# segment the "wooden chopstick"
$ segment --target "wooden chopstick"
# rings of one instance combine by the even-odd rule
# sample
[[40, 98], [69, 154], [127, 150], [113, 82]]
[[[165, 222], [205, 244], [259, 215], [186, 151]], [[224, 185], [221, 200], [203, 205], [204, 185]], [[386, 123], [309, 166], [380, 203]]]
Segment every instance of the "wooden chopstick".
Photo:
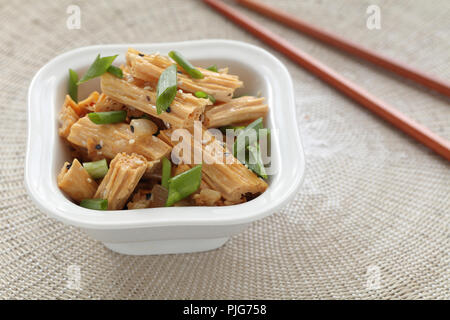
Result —
[[338, 35], [324, 30], [271, 6], [258, 1], [250, 0], [235, 0], [246, 7], [280, 22], [307, 35], [358, 57], [366, 60], [409, 79], [421, 84], [442, 94], [450, 97], [450, 84], [443, 80], [425, 73], [406, 64], [375, 52], [368, 49], [356, 43], [350, 41]]
[[432, 132], [427, 128], [414, 121], [391, 106], [372, 95], [362, 88], [346, 79], [319, 61], [292, 45], [287, 41], [250, 19], [246, 16], [221, 1], [215, 0], [205, 0], [203, 1], [262, 40], [326, 82], [395, 126], [449, 161], [450, 161], [450, 143]]

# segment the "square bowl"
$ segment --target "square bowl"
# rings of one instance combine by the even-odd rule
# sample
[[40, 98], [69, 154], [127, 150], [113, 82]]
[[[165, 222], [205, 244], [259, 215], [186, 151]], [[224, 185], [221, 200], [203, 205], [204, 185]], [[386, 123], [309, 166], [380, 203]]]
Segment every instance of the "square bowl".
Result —
[[[79, 48], [58, 56], [41, 68], [34, 77], [30, 85], [28, 95], [28, 139], [25, 172], [25, 183], [30, 197], [41, 210], [57, 220], [80, 228], [112, 250], [124, 254], [152, 254], [183, 253], [210, 250], [220, 247], [233, 235], [241, 231], [253, 221], [271, 214], [292, 199], [301, 184], [304, 174], [305, 164], [301, 141], [297, 128], [292, 80], [285, 66], [271, 54], [261, 48], [241, 42], [226, 40], [199, 40], [193, 41], [167, 43], [102, 45]], [[239, 75], [246, 86], [241, 92], [254, 93], [259, 92], [265, 97], [270, 110], [265, 123], [275, 134], [271, 134], [271, 149], [272, 173], [269, 179], [269, 187], [262, 195], [248, 202], [232, 206], [216, 207], [179, 207], [108, 211], [96, 211], [83, 208], [70, 201], [57, 186], [57, 175], [65, 160], [71, 160], [67, 147], [58, 135], [58, 114], [67, 91], [68, 71], [69, 67], [83, 74], [98, 54], [105, 56], [119, 54], [115, 63], [125, 63], [125, 53], [129, 47], [148, 53], [157, 51], [165, 55], [171, 50], [178, 50], [197, 65], [206, 66], [213, 64], [230, 67], [230, 73]], [[82, 84], [79, 91], [81, 99], [93, 90], [99, 90], [99, 79]]]

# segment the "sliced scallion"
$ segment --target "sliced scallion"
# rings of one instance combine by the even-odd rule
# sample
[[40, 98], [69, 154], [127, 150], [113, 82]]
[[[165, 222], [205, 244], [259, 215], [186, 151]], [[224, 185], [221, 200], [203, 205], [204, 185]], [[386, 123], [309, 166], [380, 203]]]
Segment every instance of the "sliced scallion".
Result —
[[80, 202], [80, 206], [84, 207], [85, 208], [96, 210], [107, 210], [108, 206], [108, 202], [107, 199], [85, 199]]
[[168, 109], [175, 97], [177, 92], [177, 69], [175, 64], [172, 65], [166, 68], [162, 73], [158, 81], [157, 88], [157, 95], [156, 102], [157, 114], [160, 114]]
[[68, 90], [69, 94], [73, 101], [77, 103], [78, 101], [78, 84], [77, 86], [78, 79], [78, 75], [74, 70], [70, 69], [69, 70], [69, 81]]
[[265, 169], [261, 154], [259, 143], [255, 143], [248, 147], [249, 154], [248, 159], [247, 165], [249, 169], [256, 173], [259, 176], [265, 179], [267, 179], [267, 175]]
[[195, 94], [196, 97], [199, 98], [209, 99], [213, 104], [214, 102], [215, 104], [216, 100], [213, 96], [206, 93], [207, 92], [200, 91], [196, 91]]
[[208, 99], [214, 104], [216, 101], [215, 97], [211, 95], [208, 94]]
[[162, 171], [161, 186], [167, 189], [168, 189], [169, 185], [169, 181], [171, 173], [171, 163], [168, 159], [164, 157], [162, 160]]
[[216, 66], [215, 64], [211, 66], [205, 69], [215, 72], [218, 72], [217, 64]]
[[83, 76], [78, 82], [78, 85], [96, 77], [100, 76], [106, 72], [107, 72], [112, 63], [118, 55], [110, 56], [101, 58], [99, 53], [96, 58], [92, 65], [91, 65], [87, 71]]
[[166, 207], [171, 206], [177, 202], [187, 197], [196, 191], [197, 191], [200, 186], [202, 173], [202, 165], [197, 165], [191, 169], [169, 179], [168, 198], [167, 197]]
[[201, 79], [205, 76], [197, 69], [183, 56], [177, 51], [170, 51], [168, 55], [179, 65], [193, 78], [197, 79]]
[[238, 140], [241, 139], [245, 139], [246, 136], [249, 135], [252, 130], [255, 130], [256, 136], [258, 139], [259, 135], [259, 130], [263, 128], [263, 119], [264, 118], [260, 117], [248, 125], [245, 129], [241, 130], [236, 139], [233, 149], [233, 154], [236, 158], [237, 157], [238, 151], [243, 150], [241, 149], [238, 150], [238, 146], [242, 148], [247, 148], [248, 145], [246, 140], [244, 143], [238, 144]]
[[102, 178], [107, 174], [108, 170], [108, 166], [106, 160], [107, 159], [105, 159], [93, 162], [87, 162], [83, 163], [83, 166], [93, 179], [98, 179]]
[[199, 98], [204, 98], [204, 99], [208, 98], [208, 94], [202, 91], [196, 91], [195, 94], [196, 97]]
[[124, 110], [120, 110], [118, 111], [96, 112], [88, 113], [88, 116], [91, 121], [96, 124], [108, 124], [124, 122], [128, 113]]
[[107, 70], [107, 72], [108, 72], [121, 79], [123, 78], [123, 73], [122, 69], [119, 68], [115, 66], [111, 65]]

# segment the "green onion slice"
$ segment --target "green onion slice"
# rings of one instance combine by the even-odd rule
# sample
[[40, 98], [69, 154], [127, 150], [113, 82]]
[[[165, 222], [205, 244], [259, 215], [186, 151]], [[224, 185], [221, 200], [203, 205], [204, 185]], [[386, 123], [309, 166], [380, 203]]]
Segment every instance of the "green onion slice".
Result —
[[179, 52], [175, 51], [170, 51], [168, 55], [179, 65], [193, 78], [197, 79], [201, 79], [205, 76], [197, 69], [183, 56]]
[[106, 72], [108, 71], [108, 69], [111, 65], [114, 60], [118, 55], [110, 56], [101, 58], [99, 53], [96, 58], [92, 65], [91, 65], [87, 71], [79, 81], [78, 80], [78, 85], [96, 77], [100, 76]]
[[85, 199], [80, 202], [80, 206], [84, 207], [85, 208], [96, 210], [107, 210], [108, 206], [108, 202], [107, 199]]
[[[233, 154], [236, 158], [237, 157], [238, 151], [243, 150], [241, 149], [238, 150], [238, 140], [241, 139], [245, 139], [245, 136], [248, 135], [251, 130], [255, 130], [257, 139], [258, 139], [259, 135], [259, 130], [264, 128], [263, 127], [263, 119], [264, 118], [260, 117], [248, 125], [245, 129], [241, 130], [236, 139], [233, 149]], [[245, 143], [242, 144], [241, 148], [247, 148], [248, 145], [246, 140]]]
[[162, 160], [162, 173], [161, 186], [167, 189], [168, 189], [169, 185], [169, 181], [171, 173], [171, 163], [168, 159], [164, 157]]
[[107, 73], [108, 72], [121, 79], [123, 78], [123, 73], [122, 69], [121, 69], [118, 67], [112, 65], [107, 69]]
[[196, 97], [199, 98], [204, 98], [204, 99], [208, 98], [208, 94], [202, 91], [196, 91], [195, 94]]
[[127, 112], [124, 110], [120, 110], [118, 111], [96, 112], [88, 113], [88, 116], [91, 121], [96, 124], [108, 124], [124, 122], [127, 116]]
[[217, 64], [216, 66], [215, 64], [211, 66], [205, 69], [215, 72], [218, 72]]
[[69, 70], [69, 81], [68, 88], [69, 94], [73, 101], [77, 103], [78, 101], [78, 84], [77, 86], [78, 79], [78, 75], [74, 70], [70, 69]]
[[267, 179], [267, 175], [265, 169], [260, 150], [259, 142], [254, 144], [248, 147], [249, 155], [247, 164], [248, 168], [254, 172], [259, 176], [265, 179]]
[[156, 102], [157, 114], [160, 114], [168, 108], [174, 99], [176, 95], [177, 91], [177, 69], [175, 64], [173, 64], [166, 68], [162, 73], [158, 81], [157, 88], [157, 95]]
[[93, 179], [98, 179], [102, 178], [107, 174], [108, 170], [108, 166], [106, 160], [107, 159], [105, 159], [93, 162], [87, 162], [83, 163], [83, 166]]
[[208, 94], [208, 97], [210, 101], [214, 104], [216, 101], [215, 97], [211, 95]]
[[168, 196], [166, 204], [166, 207], [171, 206], [177, 202], [187, 197], [196, 191], [197, 191], [200, 186], [202, 173], [202, 165], [197, 165], [191, 169], [169, 179], [169, 183]]
[[216, 100], [213, 96], [206, 93], [202, 91], [196, 91], [195, 94], [196, 97], [199, 98], [210, 99], [211, 102], [214, 103], [216, 102]]

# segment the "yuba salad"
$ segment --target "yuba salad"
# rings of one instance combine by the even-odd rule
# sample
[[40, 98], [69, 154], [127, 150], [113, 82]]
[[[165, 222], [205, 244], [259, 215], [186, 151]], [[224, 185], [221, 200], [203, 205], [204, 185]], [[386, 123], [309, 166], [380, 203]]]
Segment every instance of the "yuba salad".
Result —
[[[270, 133], [263, 125], [268, 109], [263, 98], [249, 95], [235, 97], [235, 90], [244, 85], [237, 75], [228, 74], [228, 68], [219, 68], [215, 65], [205, 68], [194, 66], [179, 52], [173, 50], [166, 57], [158, 53], [146, 54], [130, 48], [126, 54], [126, 64], [119, 67], [112, 64], [117, 56], [103, 57], [99, 55], [81, 78], [74, 70], [69, 69], [69, 89], [59, 115], [60, 124], [59, 135], [71, 149], [72, 160], [64, 163], [57, 178], [59, 188], [76, 203], [86, 208], [100, 210], [136, 209], [175, 206], [225, 206], [246, 202], [262, 194], [267, 188], [267, 156]], [[86, 82], [97, 77], [101, 80], [101, 93], [95, 91], [83, 100], [78, 101], [78, 87]]]

